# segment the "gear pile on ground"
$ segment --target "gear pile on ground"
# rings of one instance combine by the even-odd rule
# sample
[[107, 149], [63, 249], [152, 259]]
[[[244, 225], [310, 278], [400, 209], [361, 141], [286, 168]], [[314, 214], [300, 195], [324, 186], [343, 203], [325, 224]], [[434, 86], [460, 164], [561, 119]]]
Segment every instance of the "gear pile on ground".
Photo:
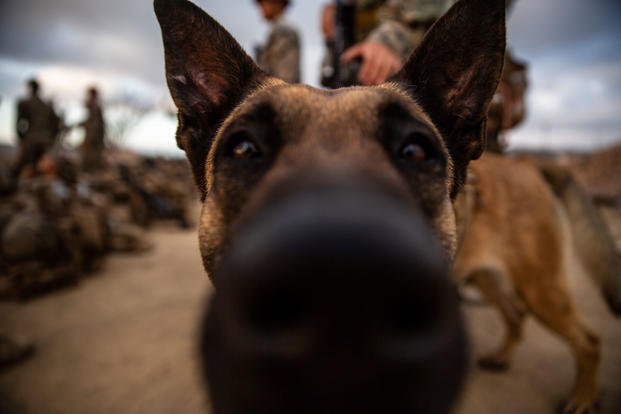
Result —
[[159, 220], [171, 221], [183, 229], [191, 226], [186, 213], [193, 194], [186, 162], [182, 160], [140, 157], [134, 153], [109, 154], [106, 168], [80, 173], [72, 154], [43, 156], [32, 170], [26, 171], [15, 180], [10, 175], [10, 162], [0, 162], [0, 296], [7, 298], [26, 298], [40, 294], [56, 287], [76, 284], [86, 275], [96, 272], [102, 265], [106, 255], [112, 252], [141, 252], [150, 249], [144, 230]]

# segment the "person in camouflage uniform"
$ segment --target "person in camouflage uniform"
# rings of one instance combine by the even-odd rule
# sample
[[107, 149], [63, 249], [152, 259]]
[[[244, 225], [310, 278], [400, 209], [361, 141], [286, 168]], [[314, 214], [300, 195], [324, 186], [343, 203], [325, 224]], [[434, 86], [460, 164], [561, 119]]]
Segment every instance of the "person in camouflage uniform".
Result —
[[84, 171], [94, 171], [99, 169], [104, 166], [103, 155], [105, 144], [104, 138], [105, 134], [105, 125], [99, 97], [99, 93], [96, 88], [92, 87], [87, 90], [87, 97], [85, 102], [85, 106], [88, 112], [88, 117], [77, 126], [84, 127], [84, 139], [81, 147], [82, 167]]
[[[345, 65], [359, 58], [363, 61], [358, 74], [358, 81], [364, 85], [375, 85], [383, 82], [399, 70], [405, 61], [422, 40], [429, 27], [452, 6], [455, 0], [356, 0], [356, 26], [358, 43], [347, 50], [341, 57], [341, 62]], [[326, 6], [323, 11], [322, 26], [324, 36], [327, 40], [334, 34], [334, 6]]]
[[19, 101], [17, 107], [17, 112], [16, 131], [20, 150], [12, 170], [12, 176], [17, 177], [21, 174], [25, 167], [30, 166], [32, 170], [40, 158], [53, 146], [61, 128], [61, 121], [55, 112], [52, 105], [42, 100], [39, 94], [40, 88], [38, 81], [32, 79], [28, 81], [29, 95], [28, 97]]
[[272, 26], [267, 42], [264, 46], [257, 46], [255, 51], [256, 57], [256, 61], [259, 67], [270, 75], [280, 78], [289, 83], [299, 83], [301, 79], [300, 62], [300, 43], [299, 36], [295, 28], [291, 26], [284, 21], [284, 14], [289, 4], [289, 0], [257, 0], [263, 16]]
[[[364, 85], [375, 85], [383, 82], [399, 70], [405, 61], [424, 38], [425, 34], [432, 24], [454, 4], [456, 0], [355, 0], [356, 10], [356, 40], [359, 42], [347, 50], [341, 57], [342, 64], [353, 64], [358, 59], [363, 61], [358, 73], [358, 82]], [[502, 152], [507, 145], [504, 133], [520, 124], [524, 119], [526, 113], [525, 104], [525, 95], [528, 85], [526, 63], [516, 59], [511, 53], [507, 52], [501, 81], [489, 109], [487, 128], [487, 150], [493, 152]], [[327, 41], [334, 35], [334, 5], [324, 7], [322, 19], [322, 30]], [[507, 0], [508, 12], [515, 4], [515, 0]]]

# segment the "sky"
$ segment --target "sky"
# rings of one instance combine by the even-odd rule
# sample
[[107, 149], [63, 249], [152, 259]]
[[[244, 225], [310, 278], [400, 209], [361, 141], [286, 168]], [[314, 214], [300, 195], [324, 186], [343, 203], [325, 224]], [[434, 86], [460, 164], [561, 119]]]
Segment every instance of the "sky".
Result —
[[[161, 38], [150, 0], [0, 0], [0, 142], [13, 142], [16, 98], [24, 93], [24, 81], [35, 75], [41, 82], [44, 96], [51, 99], [71, 124], [85, 116], [81, 105], [85, 88], [94, 84], [100, 87], [107, 106], [106, 117], [112, 124], [119, 112], [120, 104], [130, 99], [155, 109], [143, 115], [123, 140], [124, 144], [139, 151], [178, 154], [174, 141], [175, 118], [170, 116], [172, 105], [165, 86], [163, 53]], [[529, 64], [528, 118], [524, 124], [509, 135], [511, 147], [517, 149], [586, 149], [602, 147], [621, 141], [621, 0], [517, 0], [508, 22], [508, 43], [515, 55]], [[233, 34], [249, 54], [265, 38], [268, 28], [261, 20], [253, 0], [194, 0]], [[317, 87], [319, 64], [323, 51], [318, 22], [322, 0], [294, 0], [287, 19], [301, 30], [303, 49], [303, 81]], [[81, 134], [77, 130], [70, 138], [70, 142], [78, 143]]]

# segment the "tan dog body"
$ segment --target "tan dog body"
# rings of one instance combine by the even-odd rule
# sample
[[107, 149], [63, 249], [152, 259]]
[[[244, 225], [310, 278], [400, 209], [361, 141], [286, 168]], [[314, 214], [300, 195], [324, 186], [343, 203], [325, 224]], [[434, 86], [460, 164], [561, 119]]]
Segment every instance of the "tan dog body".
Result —
[[470, 164], [471, 179], [456, 202], [462, 239], [454, 265], [455, 276], [461, 281], [473, 282], [485, 296], [486, 300], [498, 308], [506, 329], [505, 338], [500, 348], [492, 355], [479, 360], [481, 367], [498, 370], [508, 368], [512, 354], [521, 337], [524, 317], [530, 313], [569, 344], [576, 359], [577, 375], [575, 386], [564, 412], [577, 413], [592, 413], [597, 396], [597, 370], [600, 359], [600, 345], [598, 337], [581, 322], [568, 287], [564, 242], [572, 239], [565, 234], [563, 222], [564, 207], [559, 203], [539, 168], [531, 162], [510, 159], [486, 154], [483, 158]]

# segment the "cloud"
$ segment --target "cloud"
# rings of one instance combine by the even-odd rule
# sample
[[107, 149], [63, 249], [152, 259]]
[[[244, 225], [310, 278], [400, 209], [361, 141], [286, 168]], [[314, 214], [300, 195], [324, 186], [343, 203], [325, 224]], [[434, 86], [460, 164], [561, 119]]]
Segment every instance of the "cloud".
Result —
[[548, 66], [544, 65], [533, 67], [532, 75], [533, 79], [528, 98], [528, 122], [509, 136], [514, 148], [542, 148], [553, 149], [568, 148], [581, 150], [606, 146], [621, 139], [621, 97], [621, 61], [608, 63], [585, 64], [570, 70], [561, 70], [555, 65]]
[[509, 39], [510, 43], [526, 55], [532, 58], [541, 56], [560, 50], [571, 50], [577, 44], [586, 38], [602, 36], [610, 36], [619, 42], [621, 31], [621, 27], [618, 23], [621, 16], [621, 2], [613, 0], [517, 0], [514, 6], [508, 23]]
[[[92, 83], [99, 84], [107, 98], [112, 100], [124, 94], [140, 94], [157, 101], [167, 94], [164, 76], [164, 64], [160, 33], [152, 8], [152, 0], [34, 0], [0, 1], [0, 94], [6, 98], [0, 107], [0, 136], [13, 132], [8, 106], [14, 105], [5, 97], [13, 97], [22, 92], [24, 80], [36, 74], [42, 78], [46, 91], [66, 104], [70, 113], [80, 106], [84, 87]], [[509, 22], [509, 42], [516, 55], [530, 63], [529, 120], [514, 135], [516, 142], [543, 138], [557, 130], [566, 137], [598, 131], [590, 135], [606, 140], [618, 134], [618, 111], [621, 104], [621, 24], [621, 3], [617, 0], [516, 0]], [[262, 20], [253, 1], [195, 0], [197, 4], [211, 14], [251, 53], [255, 44], [264, 41], [268, 27]], [[319, 31], [319, 12], [322, 1], [294, 1], [287, 19], [300, 28], [304, 49], [303, 74], [305, 82], [317, 85], [323, 46]]]
[[524, 125], [510, 135], [513, 147], [542, 147], [551, 148], [568, 147], [581, 149], [606, 145], [621, 138], [621, 120], [617, 114], [621, 112], [621, 26], [617, 23], [621, 18], [621, 2], [614, 0], [595, 0], [587, 2], [580, 0], [518, 0], [509, 21], [509, 44], [516, 55], [528, 61], [530, 66], [530, 85], [528, 99], [528, 117]]
[[[154, 104], [163, 99], [166, 93], [160, 85], [122, 71], [112, 69], [56, 63], [44, 65], [33, 63], [0, 58], [0, 76], [15, 79], [24, 79], [32, 77], [36, 77], [42, 85], [43, 94], [46, 98], [56, 100], [62, 103], [81, 101], [87, 88], [94, 85], [103, 91], [103, 98], [105, 102], [110, 103], [133, 97], [144, 104], [150, 103]], [[22, 91], [24, 85], [20, 84], [7, 85], [6, 94], [10, 97], [14, 97]]]
[[[571, 71], [551, 71], [539, 70], [535, 73], [539, 83], [533, 85], [532, 95], [534, 99], [534, 104], [538, 106], [537, 117], [570, 118], [575, 122], [584, 122], [588, 120], [599, 122], [607, 118], [621, 107], [621, 73], [619, 69], [621, 61], [615, 63], [603, 65], [587, 65]], [[621, 119], [616, 120], [621, 124]]]
[[176, 119], [159, 112], [155, 112], [147, 115], [128, 135], [124, 143], [126, 147], [146, 153], [163, 153], [167, 155], [178, 156], [183, 156], [182, 151], [177, 147], [173, 138], [175, 134], [176, 126]]
[[157, 24], [151, 10], [151, 1], [144, 0], [134, 1], [109, 0], [104, 2], [88, 0], [22, 0], [10, 2], [2, 2], [0, 32], [0, 57], [45, 65], [56, 63], [90, 66], [102, 69], [114, 69], [131, 73], [137, 77], [142, 77], [164, 86], [162, 49]]

